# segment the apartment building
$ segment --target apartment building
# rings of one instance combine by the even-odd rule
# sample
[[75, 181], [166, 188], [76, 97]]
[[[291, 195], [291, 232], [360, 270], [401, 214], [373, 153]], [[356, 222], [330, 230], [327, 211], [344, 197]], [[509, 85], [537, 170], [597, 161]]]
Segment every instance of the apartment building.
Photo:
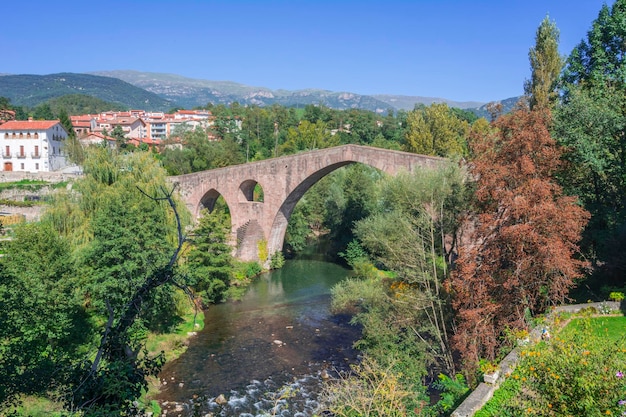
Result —
[[0, 125], [0, 146], [2, 162], [0, 167], [2, 171], [25, 171], [30, 172], [55, 171], [64, 168], [67, 164], [64, 147], [68, 133], [58, 120], [35, 120], [19, 121], [13, 120]]
[[146, 143], [153, 145], [167, 138], [176, 136], [186, 130], [192, 130], [197, 127], [206, 128], [212, 124], [211, 113], [206, 110], [181, 110], [171, 114], [160, 112], [148, 112], [141, 110], [131, 110], [126, 112], [105, 112], [95, 115], [72, 116], [71, 120], [79, 138], [87, 136], [91, 133], [102, 133], [106, 130], [110, 134], [116, 126], [120, 126], [131, 143]]

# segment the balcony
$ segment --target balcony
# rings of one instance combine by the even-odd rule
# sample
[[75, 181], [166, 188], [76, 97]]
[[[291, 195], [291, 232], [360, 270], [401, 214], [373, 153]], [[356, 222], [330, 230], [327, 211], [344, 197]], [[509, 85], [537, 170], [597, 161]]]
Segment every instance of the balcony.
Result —
[[28, 156], [24, 153], [19, 153], [15, 155], [17, 156], [16, 157], [19, 159], [24, 159]]
[[12, 153], [10, 152], [3, 152], [2, 154], [2, 158], [5, 159], [11, 159], [12, 157]]
[[31, 158], [36, 159], [37, 159], [41, 158], [41, 154], [38, 152], [31, 152]]

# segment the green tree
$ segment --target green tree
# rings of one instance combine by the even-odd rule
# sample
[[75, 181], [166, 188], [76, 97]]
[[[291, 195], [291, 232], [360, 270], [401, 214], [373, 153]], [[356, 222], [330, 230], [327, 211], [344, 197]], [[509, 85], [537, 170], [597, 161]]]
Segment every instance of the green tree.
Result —
[[14, 405], [21, 394], [58, 395], [66, 383], [71, 361], [76, 361], [82, 353], [81, 346], [94, 336], [94, 329], [86, 323], [80, 295], [76, 290], [78, 282], [68, 240], [60, 236], [48, 223], [35, 223], [16, 227], [13, 240], [6, 242], [6, 254], [0, 263], [0, 372], [0, 411], [7, 406]]
[[49, 104], [45, 103], [34, 108], [33, 113], [33, 118], [36, 120], [54, 120], [55, 118], [54, 114]]
[[289, 154], [301, 151], [319, 149], [337, 145], [339, 144], [338, 140], [330, 134], [325, 123], [319, 121], [312, 123], [307, 120], [304, 120], [296, 127], [289, 128], [287, 135], [287, 140], [280, 148], [282, 153], [287, 153]]
[[368, 216], [374, 212], [377, 204], [376, 196], [378, 192], [376, 185], [377, 181], [382, 177], [382, 173], [373, 168], [359, 164], [342, 169], [334, 173], [332, 181], [326, 193], [324, 202], [325, 214], [324, 225], [330, 232], [329, 236], [333, 245], [333, 252], [338, 253], [344, 250], [354, 237], [353, 231], [354, 223]]
[[120, 125], [116, 125], [112, 131], [110, 132], [110, 136], [116, 139], [116, 145], [119, 150], [124, 149], [128, 148], [127, 147], [128, 137], [127, 139], [126, 134], [123, 129]]
[[564, 75], [564, 81], [569, 84], [585, 84], [587, 88], [610, 88], [622, 92], [626, 91], [626, 27], [626, 0], [616, 0], [610, 8], [605, 3], [601, 8], [598, 17], [592, 24], [592, 28], [587, 34], [587, 39], [582, 41], [572, 52], [567, 60]]
[[233, 272], [233, 265], [234, 261], [231, 254], [232, 249], [228, 242], [228, 238], [230, 231], [230, 219], [223, 210], [215, 210], [210, 213], [205, 209], [197, 226], [189, 238], [190, 248], [185, 260], [184, 271], [189, 286], [202, 296], [202, 300], [206, 304], [223, 301], [224, 293], [230, 283]]
[[457, 118], [446, 104], [433, 104], [429, 107], [418, 108], [410, 112], [407, 117], [407, 127], [404, 146], [405, 151], [428, 155], [443, 156], [461, 156], [466, 154], [466, 137], [470, 124]]
[[564, 62], [558, 51], [559, 35], [559, 31], [554, 21], [550, 21], [549, 16], [546, 16], [536, 31], [535, 42], [535, 46], [530, 49], [529, 54], [532, 75], [530, 80], [526, 81], [525, 86], [525, 92], [529, 99], [531, 109], [537, 107], [552, 108], [558, 98], [557, 85]]
[[563, 185], [569, 195], [578, 195], [583, 205], [592, 215], [585, 231], [583, 244], [590, 260], [598, 267], [602, 263], [602, 269], [615, 279], [623, 274], [622, 258], [621, 253], [626, 244], [622, 232], [626, 218], [626, 138], [623, 130], [626, 125], [626, 95], [616, 91], [601, 92], [572, 86], [569, 90], [565, 103], [557, 108], [553, 130], [560, 143], [567, 150], [564, 157], [567, 163], [561, 175]]
[[626, 246], [626, 128], [626, 41], [626, 0], [616, 0], [611, 7], [604, 4], [586, 37], [572, 52], [567, 60], [563, 76], [565, 92], [563, 104], [556, 112], [555, 134], [561, 144], [567, 147], [565, 158], [569, 163], [561, 176], [565, 189], [579, 195], [584, 205], [592, 214], [592, 218], [585, 232], [585, 251], [596, 267], [595, 271], [604, 273], [603, 280], [610, 279], [614, 285], [624, 285], [624, 267], [621, 254]]

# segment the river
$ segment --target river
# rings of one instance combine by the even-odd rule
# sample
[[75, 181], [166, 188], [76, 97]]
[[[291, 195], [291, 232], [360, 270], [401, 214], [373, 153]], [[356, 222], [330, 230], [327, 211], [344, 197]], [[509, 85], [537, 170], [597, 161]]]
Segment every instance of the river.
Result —
[[186, 416], [198, 415], [237, 416], [281, 415], [285, 417], [311, 417], [318, 409], [318, 395], [326, 378], [336, 376], [338, 371], [348, 369], [349, 364], [356, 362], [358, 352], [352, 349], [352, 344], [360, 335], [360, 329], [349, 324], [349, 317], [330, 314], [330, 288], [348, 276], [351, 272], [337, 265], [313, 258], [287, 261], [282, 269], [263, 274], [251, 285], [242, 300], [211, 306], [205, 313], [205, 328], [190, 340], [188, 350], [176, 360], [166, 364], [160, 376], [161, 388], [158, 399], [167, 415]]

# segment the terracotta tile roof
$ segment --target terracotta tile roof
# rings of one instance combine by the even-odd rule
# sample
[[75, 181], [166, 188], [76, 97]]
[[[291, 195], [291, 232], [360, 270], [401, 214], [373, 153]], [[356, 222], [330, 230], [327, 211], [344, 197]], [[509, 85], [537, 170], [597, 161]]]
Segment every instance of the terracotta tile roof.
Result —
[[59, 120], [32, 120], [22, 121], [12, 120], [0, 125], [0, 130], [7, 130], [11, 131], [24, 130], [46, 130], [59, 123]]

